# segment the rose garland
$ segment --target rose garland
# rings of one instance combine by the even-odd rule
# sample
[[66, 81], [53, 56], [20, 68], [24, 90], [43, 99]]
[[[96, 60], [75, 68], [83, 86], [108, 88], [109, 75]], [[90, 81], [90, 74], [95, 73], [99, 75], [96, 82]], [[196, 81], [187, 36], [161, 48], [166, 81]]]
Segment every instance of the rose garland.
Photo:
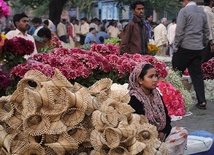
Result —
[[204, 79], [214, 79], [214, 58], [213, 58], [208, 61], [203, 63], [202, 65], [202, 69], [204, 77]]
[[182, 96], [181, 92], [174, 87], [171, 83], [163, 81], [160, 80], [158, 83], [158, 87], [160, 90], [163, 96], [163, 100], [168, 110], [168, 112], [169, 116], [173, 116], [171, 115], [178, 116], [182, 116], [186, 113], [184, 104], [185, 102], [184, 98]]
[[173, 70], [169, 70], [168, 73], [167, 77], [163, 80], [169, 82], [175, 87], [176, 87], [176, 89], [180, 91], [182, 95], [185, 100], [185, 110], [188, 112], [193, 106], [193, 101], [190, 93], [186, 90], [185, 90], [183, 85], [181, 81], [181, 77], [177, 74], [179, 73], [174, 72]]

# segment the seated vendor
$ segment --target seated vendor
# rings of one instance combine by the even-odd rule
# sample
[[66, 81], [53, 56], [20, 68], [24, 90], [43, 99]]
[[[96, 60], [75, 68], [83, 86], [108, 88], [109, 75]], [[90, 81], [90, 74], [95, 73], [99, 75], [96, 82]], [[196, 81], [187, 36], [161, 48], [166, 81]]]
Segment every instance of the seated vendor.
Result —
[[141, 63], [136, 66], [133, 71], [130, 75], [129, 80], [129, 87], [128, 87], [131, 98], [129, 105], [131, 105], [133, 109], [134, 108], [136, 113], [139, 114], [145, 115], [149, 121], [149, 123], [157, 127], [157, 129], [159, 133], [159, 137], [158, 137], [160, 141], [164, 141], [167, 145], [167, 146], [170, 151], [170, 155], [182, 155], [187, 142], [187, 137], [188, 133], [186, 129], [182, 127], [176, 127], [172, 128], [170, 122], [171, 124], [171, 120], [168, 114], [168, 112], [161, 95], [159, 91], [156, 87], [157, 87], [158, 80], [157, 73], [155, 69], [151, 64], [147, 63]]

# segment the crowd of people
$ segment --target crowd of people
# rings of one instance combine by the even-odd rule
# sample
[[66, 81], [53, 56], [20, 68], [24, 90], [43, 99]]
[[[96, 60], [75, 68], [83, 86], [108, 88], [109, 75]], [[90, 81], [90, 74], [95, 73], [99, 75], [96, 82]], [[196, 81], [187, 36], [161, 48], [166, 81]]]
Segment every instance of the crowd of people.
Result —
[[[35, 43], [35, 45], [37, 52], [41, 48], [45, 46], [62, 47], [64, 43], [69, 45], [70, 48], [79, 47], [85, 44], [89, 44], [96, 43], [103, 44], [105, 39], [114, 38], [119, 38], [122, 31], [125, 26], [128, 22], [127, 20], [121, 20], [120, 22], [116, 20], [99, 20], [98, 18], [94, 18], [90, 20], [85, 17], [80, 19], [81, 20], [75, 19], [70, 20], [62, 18], [58, 24], [54, 25], [50, 19], [42, 19], [39, 17], [35, 17], [31, 19], [24, 13], [15, 14], [12, 21], [10, 25], [0, 31], [6, 35], [13, 33], [14, 36], [18, 34], [14, 34], [14, 30], [18, 31], [18, 30], [22, 32], [23, 36], [28, 35], [32, 36]], [[16, 21], [17, 22], [22, 23], [21, 27], [17, 25]], [[22, 26], [26, 26], [23, 30]], [[24, 22], [21, 21], [24, 20]], [[56, 43], [53, 42], [58, 42]]]

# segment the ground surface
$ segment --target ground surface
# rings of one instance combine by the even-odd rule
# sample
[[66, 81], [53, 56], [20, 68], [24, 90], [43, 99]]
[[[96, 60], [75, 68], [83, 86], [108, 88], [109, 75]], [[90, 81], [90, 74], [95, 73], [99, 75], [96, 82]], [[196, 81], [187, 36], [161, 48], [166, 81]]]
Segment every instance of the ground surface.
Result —
[[179, 126], [186, 127], [189, 133], [190, 132], [201, 130], [204, 130], [214, 134], [214, 102], [208, 102], [207, 105], [207, 109], [205, 110], [198, 109], [197, 107], [194, 107], [191, 109], [192, 115], [184, 117], [180, 120], [178, 121], [172, 122], [172, 126]]

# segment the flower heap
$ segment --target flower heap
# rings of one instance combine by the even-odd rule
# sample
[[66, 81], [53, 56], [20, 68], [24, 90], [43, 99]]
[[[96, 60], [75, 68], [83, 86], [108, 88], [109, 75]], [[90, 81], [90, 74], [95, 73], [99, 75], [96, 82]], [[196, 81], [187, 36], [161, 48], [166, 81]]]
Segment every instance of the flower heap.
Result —
[[8, 6], [7, 3], [2, 0], [0, 0], [0, 18], [2, 18], [4, 16], [8, 17], [10, 15], [10, 11]]
[[190, 76], [189, 73], [188, 69], [186, 69], [183, 73], [184, 76]]
[[185, 101], [183, 97], [182, 96], [181, 92], [174, 87], [170, 82], [165, 82], [160, 80], [158, 83], [158, 87], [160, 90], [163, 96], [163, 100], [167, 108], [169, 116], [173, 116], [171, 115], [178, 116], [182, 116], [186, 114], [185, 107]]
[[[179, 76], [179, 72], [176, 72], [172, 70], [169, 70], [167, 77], [163, 81], [170, 82], [170, 84], [174, 86], [175, 88], [181, 92], [183, 99], [184, 97], [185, 103], [185, 110], [188, 112], [192, 108], [194, 103], [191, 96], [190, 92], [188, 90], [184, 89], [184, 86], [181, 81], [181, 77]], [[170, 107], [174, 107], [174, 105], [169, 105], [174, 103], [172, 101], [171, 103], [167, 101], [169, 106]], [[180, 99], [181, 103], [180, 104], [181, 107], [183, 107], [183, 100]], [[173, 108], [172, 113], [173, 111], [174, 110], [175, 114], [177, 113], [176, 110], [177, 109], [174, 109]], [[170, 94], [168, 94], [167, 99], [169, 95], [170, 97]], [[165, 95], [164, 93], [163, 95]]]
[[41, 72], [46, 75], [46, 76], [51, 77], [54, 75], [54, 68], [47, 64], [44, 64], [38, 61], [32, 60], [34, 59], [30, 59], [28, 60], [27, 61], [27, 62], [14, 67], [11, 71], [10, 73], [13, 78], [17, 76], [18, 74], [18, 77], [23, 78], [26, 72], [32, 69], [37, 70]]
[[39, 155], [54, 154], [86, 154], [113, 155], [121, 151], [125, 155], [133, 155], [140, 154], [144, 155], [157, 154], [163, 154], [168, 155], [169, 153], [165, 143], [158, 140], [158, 133], [156, 127], [148, 123], [147, 119], [143, 116], [136, 114], [132, 114], [133, 110], [128, 104], [130, 98], [127, 92], [123, 89], [117, 90], [111, 89], [112, 81], [109, 79], [103, 79], [97, 82], [88, 88], [82, 86], [77, 83], [73, 85], [56, 69], [52, 78], [46, 76], [39, 71], [31, 70], [26, 73], [24, 77], [19, 83], [15, 92], [11, 95], [0, 98], [0, 117], [1, 121], [0, 130], [0, 145], [1, 147], [0, 154], [41, 154]]
[[2, 50], [1, 57], [5, 62], [5, 63], [9, 70], [13, 67], [26, 61], [27, 60], [23, 57], [26, 55], [29, 55], [33, 53], [34, 49], [34, 45], [32, 41], [24, 39], [25, 38], [18, 37], [14, 37], [11, 39], [6, 39], [4, 42], [3, 48]]
[[204, 77], [204, 79], [214, 79], [214, 58], [213, 58], [208, 61], [203, 63], [202, 65], [202, 69]]
[[106, 44], [92, 44], [91, 47], [91, 51], [93, 51], [99, 53], [103, 55], [113, 54], [114, 55], [120, 55], [120, 52], [119, 47], [113, 44], [108, 43]]
[[149, 55], [153, 55], [152, 56], [156, 55], [157, 52], [160, 52], [160, 48], [157, 46], [153, 44], [148, 44], [148, 51]]
[[9, 74], [3, 72], [1, 67], [0, 70], [0, 96], [3, 96], [5, 91], [6, 91], [7, 87], [10, 85]]
[[[167, 76], [166, 65], [165, 63], [159, 60], [152, 56], [145, 56], [138, 54], [128, 54], [120, 55], [118, 46], [111, 44], [106, 44], [102, 45], [98, 44], [93, 44], [90, 51], [80, 49], [76, 48], [71, 49], [59, 48], [54, 49], [49, 53], [41, 53], [34, 56], [34, 60], [38, 61], [45, 65], [50, 65], [51, 67], [58, 68], [67, 79], [71, 81], [75, 81], [87, 86], [89, 86], [93, 83], [102, 78], [107, 77], [111, 78], [115, 82], [119, 82], [121, 79], [121, 83], [125, 83], [128, 82], [128, 76], [130, 72], [134, 69], [135, 65], [141, 62], [149, 62], [154, 65], [158, 72], [159, 76], [163, 78]], [[22, 64], [15, 67], [11, 72], [13, 76], [18, 76], [22, 77], [30, 69], [27, 62], [26, 64]], [[46, 68], [42, 67], [44, 69], [41, 69], [43, 73]], [[37, 68], [30, 68], [33, 69]]]

